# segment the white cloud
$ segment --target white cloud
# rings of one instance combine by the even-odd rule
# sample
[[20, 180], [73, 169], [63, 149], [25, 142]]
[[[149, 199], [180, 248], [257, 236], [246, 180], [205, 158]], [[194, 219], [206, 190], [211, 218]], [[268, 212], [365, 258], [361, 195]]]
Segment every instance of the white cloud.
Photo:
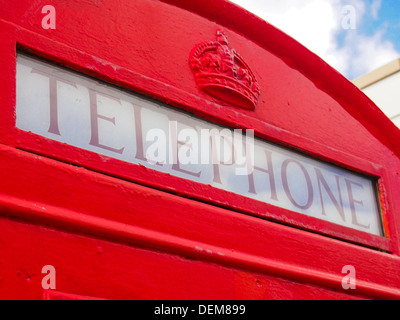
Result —
[[233, 2], [252, 12], [294, 38], [322, 58], [340, 72], [349, 78], [353, 78], [367, 72], [400, 56], [393, 44], [383, 38], [384, 30], [377, 30], [375, 34], [370, 36], [362, 34], [360, 27], [368, 12], [372, 17], [378, 18], [379, 10], [382, 4], [381, 0], [374, 0], [371, 5], [367, 5], [365, 0], [351, 0], [351, 5], [355, 14], [356, 30], [343, 30], [343, 20], [350, 16], [344, 16], [342, 10], [349, 2], [345, 0], [263, 0], [230, 0]]
[[394, 44], [392, 42], [383, 39], [384, 30], [378, 30], [373, 36], [357, 35], [350, 35], [345, 39], [346, 46], [344, 50], [348, 51], [347, 55], [349, 56], [348, 61], [351, 61], [352, 66], [347, 68], [352, 71], [353, 74], [362, 74], [367, 70], [372, 70], [381, 66], [399, 57], [400, 53], [395, 48]]
[[380, 10], [382, 4], [382, 0], [374, 0], [371, 5], [371, 14], [372, 16], [375, 20], [378, 19], [379, 14], [379, 10]]
[[[247, 0], [234, 0], [232, 1], [248, 9], [305, 45], [311, 50], [316, 53], [322, 55], [328, 51], [334, 39], [334, 33], [339, 27], [338, 20], [330, 2], [318, 0], [296, 1], [287, 0], [271, 1]], [[338, 2], [338, 0], [334, 0], [333, 2]]]

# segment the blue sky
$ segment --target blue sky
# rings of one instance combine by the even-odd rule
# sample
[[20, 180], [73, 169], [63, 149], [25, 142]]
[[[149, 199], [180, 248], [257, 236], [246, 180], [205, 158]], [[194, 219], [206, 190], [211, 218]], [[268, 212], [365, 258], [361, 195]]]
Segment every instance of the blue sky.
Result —
[[277, 27], [297, 40], [319, 56], [348, 78], [352, 80], [374, 69], [400, 57], [400, 0], [230, 0], [233, 2], [252, 12]]
[[[396, 48], [400, 51], [400, 0], [383, 0], [381, 3], [381, 7], [378, 13], [377, 19], [374, 19], [372, 16], [361, 25], [362, 30], [367, 33], [370, 34], [374, 33], [374, 31], [381, 28], [386, 30], [384, 37], [395, 44]], [[369, 3], [372, 3], [372, 0], [370, 0]]]

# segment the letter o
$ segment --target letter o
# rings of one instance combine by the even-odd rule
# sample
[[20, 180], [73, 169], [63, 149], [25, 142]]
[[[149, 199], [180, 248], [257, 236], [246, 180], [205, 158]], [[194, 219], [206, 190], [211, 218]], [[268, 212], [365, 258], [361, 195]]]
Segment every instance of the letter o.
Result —
[[[307, 171], [303, 165], [299, 162], [293, 159], [288, 159], [283, 162], [281, 170], [281, 174], [283, 187], [286, 194], [288, 198], [291, 202], [292, 204], [301, 209], [305, 210], [310, 208], [313, 202], [313, 189], [311, 179]], [[290, 163], [294, 163], [298, 165], [302, 171], [304, 175], [307, 185], [308, 199], [306, 204], [302, 205], [296, 202], [292, 195], [291, 191], [289, 187], [287, 176], [287, 170]]]

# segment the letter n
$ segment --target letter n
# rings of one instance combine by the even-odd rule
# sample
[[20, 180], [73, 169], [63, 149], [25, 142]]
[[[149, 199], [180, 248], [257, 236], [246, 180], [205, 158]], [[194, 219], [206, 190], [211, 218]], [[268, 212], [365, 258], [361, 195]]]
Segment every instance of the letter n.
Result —
[[46, 274], [47, 272], [47, 275], [43, 277], [42, 282], [42, 288], [45, 289], [56, 289], [56, 271], [54, 267], [55, 266], [47, 265], [42, 268], [42, 274]]

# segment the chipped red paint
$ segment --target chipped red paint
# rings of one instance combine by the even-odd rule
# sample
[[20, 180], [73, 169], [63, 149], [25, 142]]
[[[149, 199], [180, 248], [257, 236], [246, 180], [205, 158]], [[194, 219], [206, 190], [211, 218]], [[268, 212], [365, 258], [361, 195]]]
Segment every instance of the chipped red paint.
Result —
[[[57, 271], [57, 297], [94, 297], [112, 299], [329, 299], [400, 298], [399, 216], [400, 204], [399, 172], [400, 162], [399, 131], [368, 98], [347, 80], [298, 43], [267, 23], [225, 0], [141, 0], [131, 1], [53, 0], [57, 18], [56, 29], [42, 29], [42, 7], [49, 4], [42, 0], [20, 0], [17, 5], [0, 0], [0, 59], [2, 66], [0, 77], [0, 231], [0, 299], [40, 299], [47, 296], [41, 286], [43, 265], [53, 265]], [[234, 194], [89, 152], [35, 135], [15, 128], [15, 82], [17, 48], [108, 82], [148, 96], [211, 121], [234, 128], [252, 128], [260, 138], [301, 151], [312, 156], [379, 179], [380, 198], [386, 237], [377, 237], [242, 197]], [[260, 87], [260, 96], [255, 111], [236, 108], [199, 90], [189, 65], [189, 53], [198, 44], [214, 38], [217, 30], [222, 30], [229, 40], [229, 46], [237, 51], [251, 68]], [[357, 271], [357, 290], [342, 289], [342, 267], [353, 265]]]

